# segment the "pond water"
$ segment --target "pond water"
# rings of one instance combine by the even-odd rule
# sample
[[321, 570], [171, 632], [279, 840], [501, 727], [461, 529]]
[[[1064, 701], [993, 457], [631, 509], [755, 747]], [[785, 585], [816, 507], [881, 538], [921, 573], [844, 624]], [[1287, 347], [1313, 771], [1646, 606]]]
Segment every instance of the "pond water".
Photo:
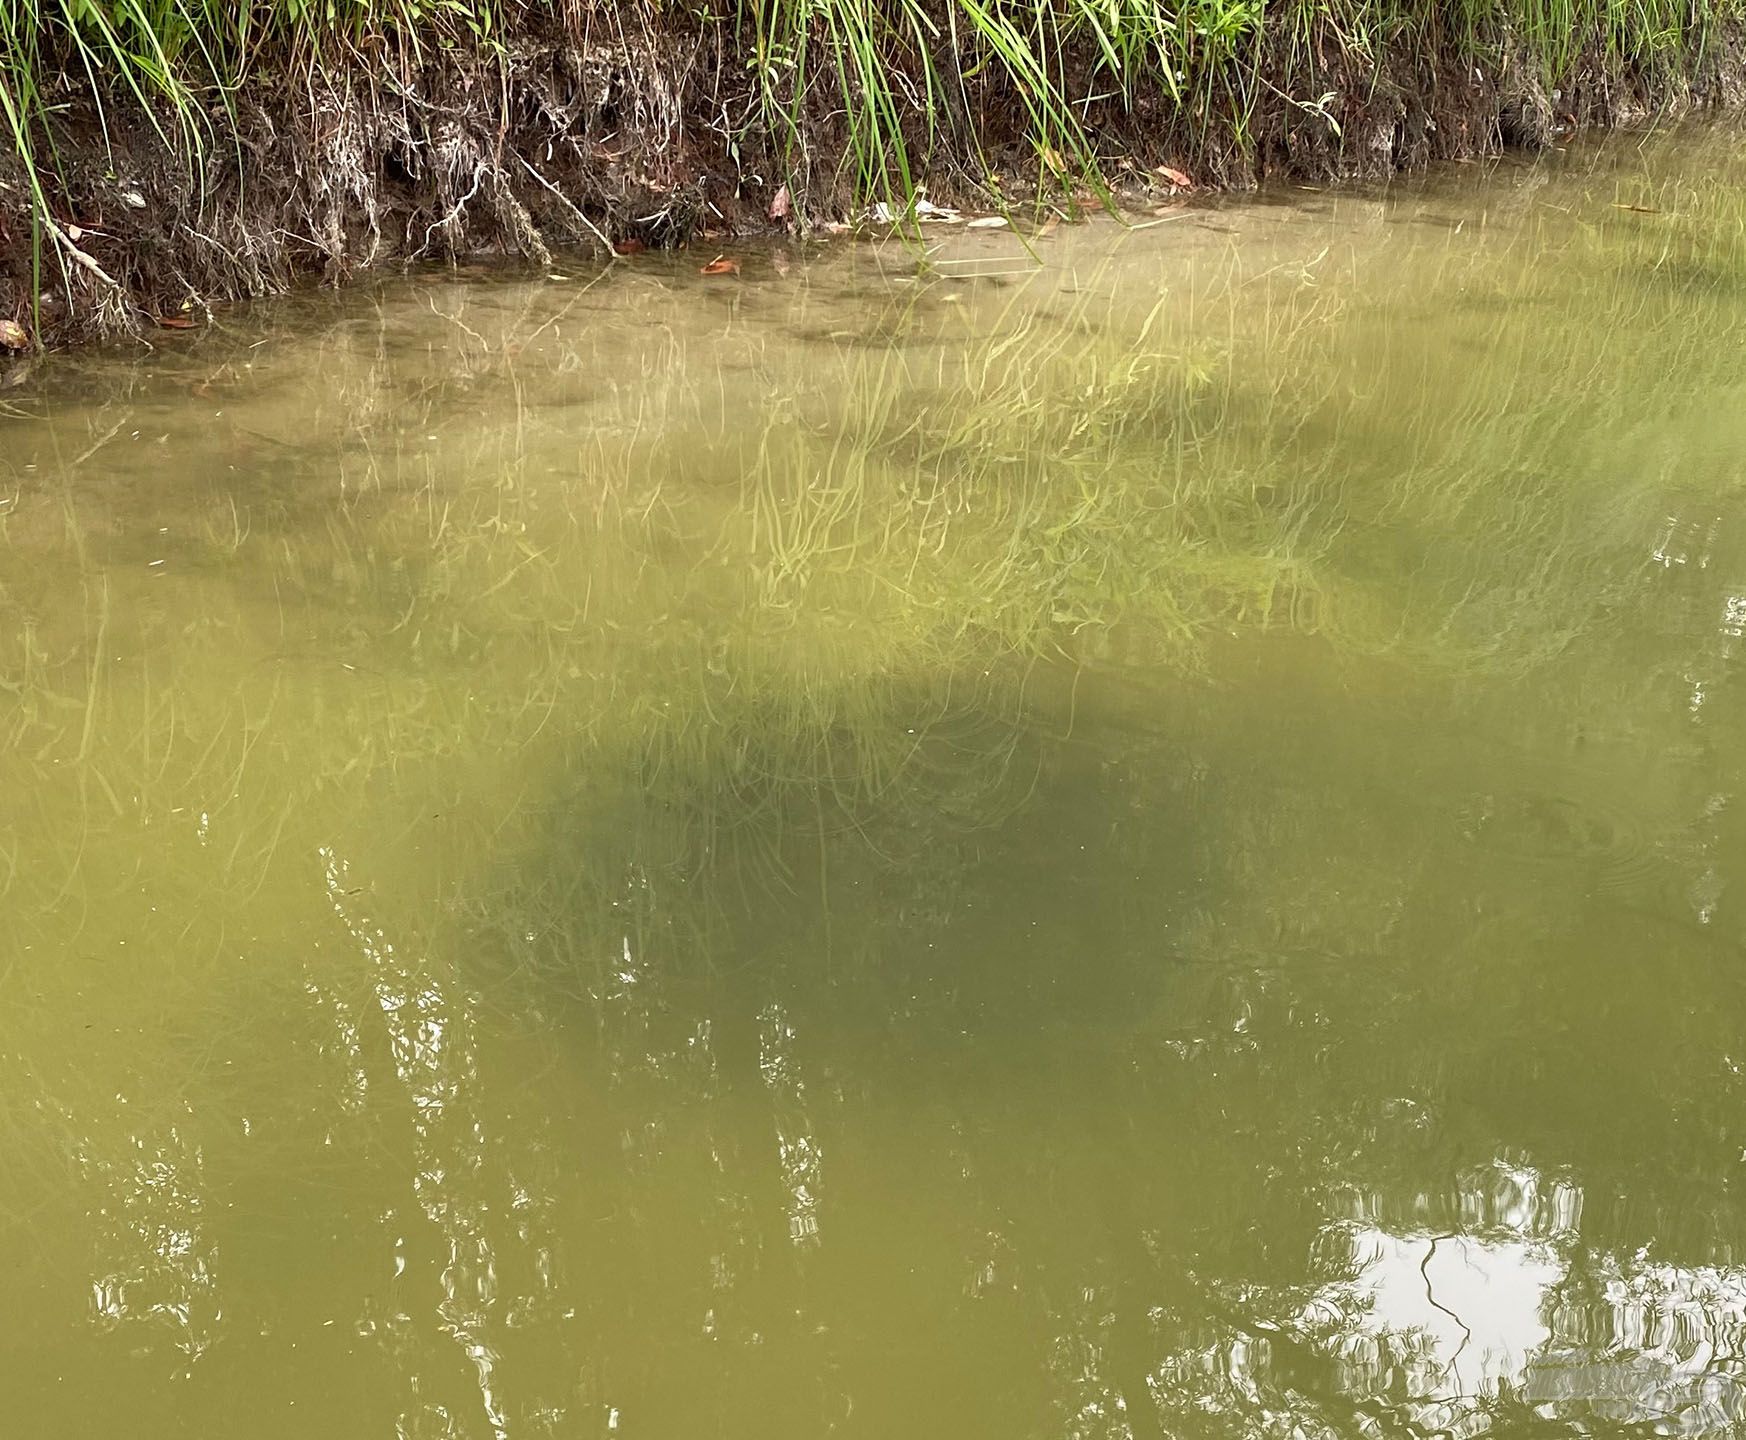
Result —
[[1746, 1413], [1746, 138], [1706, 131], [1453, 172], [1379, 192], [1297, 190], [1045, 234], [930, 229], [930, 253], [847, 241], [742, 255], [739, 275], [700, 277], [695, 253], [558, 276], [424, 275], [240, 311], [155, 349], [58, 357], [0, 397], [0, 1275], [0, 1424], [9, 1435], [329, 1437], [1198, 1437], [1728, 1432]]

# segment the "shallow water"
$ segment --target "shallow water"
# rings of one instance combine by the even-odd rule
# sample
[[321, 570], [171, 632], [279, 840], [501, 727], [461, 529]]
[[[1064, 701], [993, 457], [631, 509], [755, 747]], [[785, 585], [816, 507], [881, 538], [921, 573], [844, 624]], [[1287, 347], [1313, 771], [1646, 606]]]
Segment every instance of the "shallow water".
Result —
[[1738, 800], [1746, 754], [1746, 140], [1711, 133], [1610, 145], [1372, 192], [1303, 192], [1043, 235], [936, 231], [928, 263], [894, 245], [746, 253], [739, 277], [700, 278], [695, 255], [538, 279], [430, 275], [255, 308], [152, 352], [64, 356], [0, 394], [0, 1274], [0, 1428], [17, 1436], [1092, 1437], [1725, 1432], [1746, 1414], [1746, 835]]

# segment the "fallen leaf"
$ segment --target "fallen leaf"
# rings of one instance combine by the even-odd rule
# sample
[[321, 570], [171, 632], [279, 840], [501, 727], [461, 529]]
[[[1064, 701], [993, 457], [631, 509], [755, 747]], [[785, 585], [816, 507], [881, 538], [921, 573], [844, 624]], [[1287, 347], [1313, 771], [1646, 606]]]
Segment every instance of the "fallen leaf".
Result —
[[631, 255], [643, 253], [647, 250], [648, 246], [643, 240], [633, 237], [626, 237], [616, 242], [613, 248], [618, 255]]
[[30, 340], [22, 326], [12, 319], [0, 319], [0, 348], [13, 351], [22, 351], [30, 348]]
[[63, 228], [68, 239], [76, 243], [82, 239], [85, 231], [79, 226], [75, 224], [69, 224]]
[[739, 261], [723, 256], [719, 256], [700, 268], [700, 273], [706, 276], [733, 274], [738, 274], [740, 270]]
[[791, 213], [791, 200], [789, 188], [785, 183], [777, 189], [770, 203], [768, 213], [769, 219], [774, 222], [788, 219]]
[[157, 324], [162, 328], [177, 330], [187, 330], [196, 328], [196, 321], [187, 315], [173, 314], [155, 316]]
[[1179, 189], [1190, 190], [1194, 188], [1194, 183], [1190, 176], [1179, 169], [1166, 165], [1155, 166], [1154, 172]]
[[1038, 151], [1040, 160], [1048, 168], [1057, 172], [1064, 172], [1066, 167], [1061, 154], [1050, 146], [1040, 146]]
[[992, 215], [973, 219], [968, 222], [966, 228], [973, 229], [999, 229], [1008, 227], [1009, 222], [1004, 216]]

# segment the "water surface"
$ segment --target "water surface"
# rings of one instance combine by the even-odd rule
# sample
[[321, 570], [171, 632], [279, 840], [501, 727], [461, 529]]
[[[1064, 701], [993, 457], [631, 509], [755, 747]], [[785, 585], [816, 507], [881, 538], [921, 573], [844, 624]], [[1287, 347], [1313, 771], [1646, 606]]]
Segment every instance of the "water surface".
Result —
[[1746, 141], [1718, 132], [1614, 145], [1368, 192], [1302, 191], [1042, 235], [933, 231], [927, 260], [897, 245], [745, 253], [739, 277], [699, 277], [696, 255], [539, 277], [428, 275], [240, 311], [155, 350], [63, 356], [1, 394], [0, 503], [0, 1426], [13, 1435], [168, 1437], [1184, 1437], [1725, 1433], [1746, 1415], [1746, 1003], [1741, 670], [1746, 611]]

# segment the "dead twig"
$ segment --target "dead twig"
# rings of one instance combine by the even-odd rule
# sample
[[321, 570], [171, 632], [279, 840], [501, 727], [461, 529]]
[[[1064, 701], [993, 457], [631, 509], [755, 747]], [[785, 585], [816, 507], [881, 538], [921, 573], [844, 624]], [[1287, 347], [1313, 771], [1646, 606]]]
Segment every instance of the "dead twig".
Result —
[[612, 243], [598, 227], [586, 216], [584, 212], [533, 167], [524, 157], [517, 153], [516, 157], [529, 174], [556, 197], [601, 243], [609, 264], [616, 263], [619, 258]]
[[69, 259], [103, 281], [113, 289], [124, 294], [123, 288], [90, 254], [79, 247], [61, 228], [52, 217], [44, 214], [42, 220], [47, 231], [62, 248]]

